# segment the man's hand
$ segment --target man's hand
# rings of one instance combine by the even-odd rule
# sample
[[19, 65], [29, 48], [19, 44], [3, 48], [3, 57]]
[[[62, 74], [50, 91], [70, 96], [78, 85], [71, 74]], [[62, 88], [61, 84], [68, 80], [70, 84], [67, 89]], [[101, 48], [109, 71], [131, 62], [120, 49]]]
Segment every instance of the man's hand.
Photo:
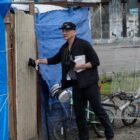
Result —
[[78, 70], [83, 69], [83, 65], [85, 64], [75, 64], [74, 70]]
[[29, 66], [35, 67], [36, 65], [35, 60], [31, 58], [29, 58], [28, 65]]
[[40, 64], [39, 63], [39, 59], [35, 60], [36, 65]]
[[39, 59], [35, 60], [35, 62], [37, 65], [40, 64], [48, 64], [48, 62], [46, 58], [42, 59]]
[[90, 62], [89, 62], [85, 64], [75, 64], [74, 70], [76, 70], [87, 69], [92, 68], [92, 66]]

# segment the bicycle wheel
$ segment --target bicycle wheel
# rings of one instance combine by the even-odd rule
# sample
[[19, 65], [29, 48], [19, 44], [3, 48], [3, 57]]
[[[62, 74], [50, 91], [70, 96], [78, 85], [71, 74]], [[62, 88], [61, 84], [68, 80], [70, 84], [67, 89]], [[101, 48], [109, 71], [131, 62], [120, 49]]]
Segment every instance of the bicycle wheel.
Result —
[[78, 131], [76, 125], [74, 124], [75, 120], [76, 119], [63, 119], [57, 122], [56, 123], [53, 129], [53, 133], [56, 140], [78, 140]]
[[[104, 132], [104, 128], [98, 118], [95, 114], [90, 114], [90, 123], [91, 123], [95, 133], [96, 133], [97, 137], [102, 138], [106, 137], [105, 136]], [[107, 109], [104, 110], [106, 110], [106, 114], [107, 113], [111, 123], [113, 124], [114, 120], [114, 114], [111, 110]]]
[[133, 124], [138, 120], [134, 117], [133, 117], [136, 111], [136, 106], [132, 104], [128, 105], [130, 106], [125, 107], [122, 111], [121, 118], [122, 116], [122, 121], [125, 126], [128, 126]]

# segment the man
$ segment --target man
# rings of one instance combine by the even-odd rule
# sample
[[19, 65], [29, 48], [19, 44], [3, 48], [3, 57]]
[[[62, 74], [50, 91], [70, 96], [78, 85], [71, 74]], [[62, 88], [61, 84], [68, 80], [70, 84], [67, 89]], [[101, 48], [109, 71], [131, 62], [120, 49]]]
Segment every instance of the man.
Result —
[[76, 36], [76, 26], [74, 23], [70, 22], [65, 22], [61, 27], [62, 32], [65, 40], [66, 40], [66, 43], [64, 44], [56, 55], [50, 58], [40, 59], [36, 60], [36, 64], [56, 64], [61, 62], [62, 66], [62, 88], [66, 88], [70, 86], [74, 87], [73, 88], [73, 95], [74, 109], [76, 117], [76, 122], [78, 127], [79, 133], [79, 139], [82, 140], [89, 140], [89, 134], [87, 125], [86, 121], [85, 110], [87, 103], [87, 101], [89, 101], [91, 106], [93, 109], [95, 113], [99, 118], [101, 122], [105, 129], [105, 132], [106, 140], [113, 140], [114, 134], [113, 130], [108, 117], [106, 113], [101, 104], [101, 101], [99, 93], [98, 80], [98, 78], [99, 80], [97, 67], [99, 66], [99, 60], [97, 55], [90, 44], [86, 41], [77, 37]]

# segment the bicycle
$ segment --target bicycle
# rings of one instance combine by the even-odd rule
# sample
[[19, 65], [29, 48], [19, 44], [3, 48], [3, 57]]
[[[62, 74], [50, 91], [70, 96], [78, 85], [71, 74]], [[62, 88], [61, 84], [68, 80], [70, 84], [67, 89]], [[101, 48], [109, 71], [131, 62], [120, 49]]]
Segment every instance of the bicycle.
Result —
[[126, 100], [129, 100], [126, 102], [126, 106], [125, 106], [122, 111], [122, 115], [123, 119], [122, 120], [125, 126], [128, 126], [133, 124], [136, 123], [138, 117], [140, 117], [140, 100], [139, 102], [140, 96], [140, 86], [139, 89], [138, 89], [136, 94], [135, 95], [126, 97]]
[[[69, 100], [70, 105], [69, 114], [67, 111], [63, 104], [64, 103], [61, 103], [63, 114], [64, 112], [64, 117], [56, 123], [53, 129], [54, 136], [56, 140], [78, 140], [78, 131], [75, 123], [75, 119], [73, 111], [73, 106], [72, 93], [70, 90], [70, 102]], [[103, 128], [100, 122], [96, 116], [94, 112], [90, 108], [89, 101], [87, 104], [86, 113], [86, 117], [88, 125], [91, 125], [95, 133], [98, 137], [104, 137], [103, 129], [100, 128]], [[111, 117], [114, 115], [110, 110], [106, 110], [109, 115], [111, 119], [115, 117]], [[111, 122], [113, 123], [112, 119]]]
[[[56, 139], [57, 140], [66, 140], [67, 138], [72, 139], [78, 139], [78, 132], [76, 127], [74, 124], [72, 128], [70, 128], [73, 123], [74, 121], [75, 123], [75, 119], [73, 115], [73, 105], [72, 96], [72, 92], [70, 92], [70, 112], [69, 114], [61, 102], [62, 108], [63, 113], [64, 111], [64, 116], [60, 121], [55, 124], [54, 129], [54, 135]], [[118, 92], [112, 95], [108, 96], [108, 98], [103, 101], [105, 102], [101, 104], [105, 107], [108, 106], [114, 108], [115, 112], [115, 113], [111, 111], [113, 110], [107, 109], [105, 108], [106, 111], [109, 117], [111, 123], [115, 122], [114, 121], [115, 116], [114, 116], [117, 111], [118, 110], [122, 110], [123, 108], [122, 106], [122, 108], [116, 105], [114, 99], [114, 98], [118, 97], [117, 98], [121, 99], [126, 96], [127, 96], [125, 92]], [[104, 137], [104, 131], [102, 126], [100, 122], [95, 114], [93, 110], [92, 111], [88, 102], [86, 110], [86, 117], [88, 125], [92, 126], [92, 127], [94, 131], [98, 137]]]
[[[140, 88], [139, 88], [135, 95], [128, 95], [127, 93], [123, 92], [121, 92], [111, 96], [108, 96], [109, 98], [103, 101], [105, 102], [101, 103], [105, 106], [113, 108], [115, 111], [115, 113], [113, 114], [117, 114], [117, 111], [120, 110], [121, 112], [121, 119], [124, 125], [127, 126], [134, 124], [137, 120], [137, 117], [140, 117], [140, 104], [139, 104], [140, 102], [136, 102], [140, 97]], [[114, 101], [112, 100], [115, 96], [121, 100], [126, 101], [122, 106], [120, 106], [116, 105]], [[111, 104], [107, 102], [112, 101], [112, 103]], [[114, 115], [116, 116], [118, 115]], [[118, 117], [114, 117], [116, 118]]]

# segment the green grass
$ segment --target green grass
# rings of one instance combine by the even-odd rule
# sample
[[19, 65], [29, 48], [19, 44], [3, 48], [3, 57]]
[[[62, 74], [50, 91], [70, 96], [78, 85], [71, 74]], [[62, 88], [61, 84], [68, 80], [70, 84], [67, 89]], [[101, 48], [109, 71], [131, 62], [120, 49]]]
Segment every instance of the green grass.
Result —
[[101, 92], [100, 90], [101, 94], [106, 95], [110, 94], [111, 92], [111, 82], [107, 82], [99, 85], [101, 85]]
[[140, 83], [140, 71], [136, 72], [138, 73], [134, 72], [128, 73], [122, 72], [116, 73], [116, 76], [112, 75], [112, 77], [110, 74], [110, 76], [105, 73], [105, 72], [101, 75], [100, 76], [100, 82], [99, 82], [102, 87], [101, 92], [101, 94], [105, 95], [113, 93], [117, 91], [122, 90], [129, 93], [129, 92], [133, 92], [137, 91], [138, 87], [139, 89]]

